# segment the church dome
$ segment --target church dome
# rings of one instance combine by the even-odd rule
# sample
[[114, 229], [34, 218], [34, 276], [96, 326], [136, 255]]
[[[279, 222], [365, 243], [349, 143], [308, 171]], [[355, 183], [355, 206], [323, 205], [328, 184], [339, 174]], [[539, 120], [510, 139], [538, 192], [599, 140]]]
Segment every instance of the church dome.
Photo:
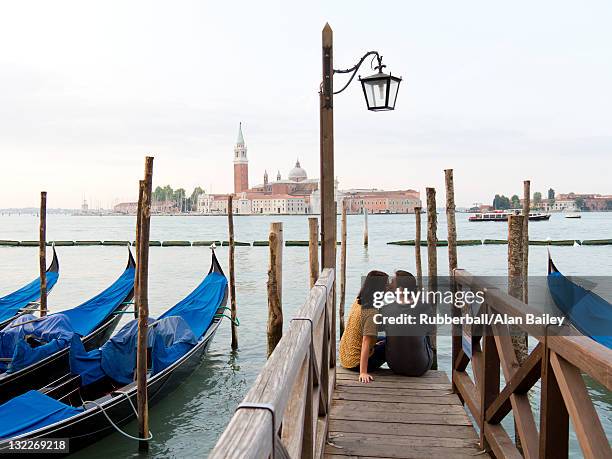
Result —
[[307, 175], [306, 171], [300, 166], [299, 158], [296, 162], [295, 166], [289, 173], [289, 177], [288, 175], [289, 180], [294, 181], [302, 181], [307, 179]]

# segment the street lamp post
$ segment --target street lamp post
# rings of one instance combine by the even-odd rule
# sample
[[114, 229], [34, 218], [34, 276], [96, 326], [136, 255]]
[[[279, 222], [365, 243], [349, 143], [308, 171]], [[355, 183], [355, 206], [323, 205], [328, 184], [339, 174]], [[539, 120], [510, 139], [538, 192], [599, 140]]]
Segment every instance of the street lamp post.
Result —
[[[322, 32], [322, 61], [323, 67], [320, 94], [320, 182], [321, 242], [321, 268], [335, 268], [336, 262], [336, 220], [335, 195], [333, 105], [333, 96], [342, 92], [350, 85], [362, 64], [368, 57], [372, 57], [372, 64], [376, 59], [377, 65], [372, 67], [378, 72], [363, 78], [359, 77], [362, 87], [368, 110], [375, 111], [388, 111], [394, 109], [401, 78], [383, 72], [382, 56], [376, 51], [368, 51], [353, 67], [342, 70], [334, 70], [333, 65], [333, 31], [327, 23]], [[351, 74], [347, 83], [339, 90], [334, 93], [333, 86], [333, 77], [334, 73]]]

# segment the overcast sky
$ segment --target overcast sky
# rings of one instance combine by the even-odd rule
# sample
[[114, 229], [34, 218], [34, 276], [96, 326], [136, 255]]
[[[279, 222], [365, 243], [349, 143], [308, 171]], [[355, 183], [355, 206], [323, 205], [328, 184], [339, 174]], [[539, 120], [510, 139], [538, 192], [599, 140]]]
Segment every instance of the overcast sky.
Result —
[[[567, 0], [513, 1], [312, 1], [32, 1], [1, 1], [0, 7], [0, 207], [37, 206], [39, 190], [49, 191], [49, 207], [79, 207], [84, 195], [92, 204], [106, 207], [118, 201], [135, 200], [146, 153], [155, 156], [154, 184], [192, 189], [197, 185], [217, 193], [233, 190], [232, 156], [238, 123], [242, 120], [248, 149], [250, 183], [260, 183], [265, 168], [274, 178], [278, 168], [285, 177], [298, 156], [309, 177], [318, 177], [319, 137], [318, 96], [321, 66], [321, 29], [327, 20], [334, 29], [335, 68], [348, 68], [368, 49], [380, 50], [391, 73], [403, 76], [395, 112], [367, 112], [358, 81], [335, 99], [336, 172], [341, 188], [368, 187], [395, 189], [437, 187], [443, 200], [443, 168], [454, 168], [457, 205], [491, 201], [494, 193], [521, 193], [523, 179], [531, 178], [533, 191], [584, 192], [611, 193], [612, 139], [612, 3], [608, 0], [581, 2]], [[345, 79], [336, 75], [337, 88]], [[371, 74], [367, 65], [360, 73]]]

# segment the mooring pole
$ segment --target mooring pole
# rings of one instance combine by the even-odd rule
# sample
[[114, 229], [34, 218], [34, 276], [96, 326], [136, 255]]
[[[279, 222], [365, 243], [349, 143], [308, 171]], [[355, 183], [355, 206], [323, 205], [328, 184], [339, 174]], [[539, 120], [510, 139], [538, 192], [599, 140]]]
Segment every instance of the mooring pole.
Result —
[[46, 210], [47, 194], [46, 190], [41, 192], [40, 208], [39, 243], [39, 259], [40, 281], [40, 317], [46, 316], [47, 312], [47, 294], [46, 265]]
[[528, 258], [529, 250], [529, 224], [530, 202], [530, 181], [528, 180], [523, 181], [524, 187], [523, 212], [524, 219], [523, 226], [523, 299], [522, 297], [524, 303], [528, 303], [528, 270], [529, 262]]
[[422, 271], [421, 248], [421, 207], [415, 207], [414, 211], [415, 213], [416, 232], [415, 233], [415, 259], [417, 279], [417, 283], [419, 288], [423, 287]]
[[[454, 281], [454, 272], [458, 265], [457, 254], [457, 240], [454, 189], [454, 184], [453, 169], [445, 169], [446, 203], [446, 212], [447, 218], [449, 274], [451, 282], [451, 288], [452, 292], [456, 292], [456, 285]], [[462, 347], [461, 327], [452, 325], [451, 351], [453, 366], [457, 358]], [[452, 317], [460, 316], [460, 310], [452, 305]]]
[[368, 231], [368, 213], [367, 208], [364, 207], [363, 211], [364, 217], [364, 225], [363, 244], [364, 246], [368, 246], [369, 242]]
[[[523, 280], [524, 274], [523, 270], [524, 226], [524, 221], [525, 217], [522, 215], [509, 215], [508, 220], [508, 293], [519, 300], [523, 300]], [[526, 360], [528, 354], [527, 339], [527, 335], [518, 325], [510, 325], [511, 340], [515, 354], [520, 365]], [[515, 442], [517, 449], [522, 452], [522, 447], [517, 427], [515, 421]]]
[[344, 331], [344, 314], [346, 290], [346, 269], [347, 247], [347, 203], [343, 198], [342, 202], [341, 217], [341, 260], [340, 283], [340, 301], [339, 306], [340, 336], [342, 336]]
[[309, 280], [309, 288], [312, 288], [318, 279], [319, 275], [319, 258], [318, 254], [319, 248], [319, 226], [317, 217], [311, 217], [308, 219], [309, 227], [309, 265], [310, 269]]
[[270, 225], [269, 241], [270, 257], [267, 288], [268, 290], [268, 315], [267, 338], [268, 343], [267, 354], [269, 357], [282, 337], [283, 319], [282, 302], [282, 270], [283, 234], [282, 223], [275, 222]]
[[[140, 235], [141, 227], [143, 194], [145, 186], [144, 180], [139, 180], [139, 190], [137, 210], [136, 229], [135, 250], [137, 271], [140, 263], [140, 246], [139, 241], [141, 240]], [[138, 274], [136, 274], [134, 280], [135, 278], [134, 291], [134, 298], [136, 298], [139, 289], [138, 280]], [[138, 309], [136, 306], [136, 302], [134, 299], [134, 318], [137, 319], [138, 317]]]
[[334, 166], [334, 137], [333, 114], [333, 31], [327, 23], [322, 30], [322, 62], [323, 66], [322, 77], [322, 89], [320, 93], [320, 150], [321, 216], [321, 238], [322, 242], [321, 251], [321, 262], [322, 268], [336, 268], [336, 216], [334, 204], [335, 198], [334, 181], [335, 177]]
[[238, 348], [238, 335], [236, 323], [237, 313], [236, 308], [235, 285], [234, 254], [235, 249], [234, 244], [233, 206], [233, 196], [229, 194], [228, 201], [228, 220], [229, 242], [229, 278], [230, 300], [230, 311], [232, 320], [231, 327], [231, 346], [234, 351]]
[[[148, 269], [151, 201], [153, 162], [153, 157], [145, 157], [145, 175], [143, 186], [140, 223], [141, 227], [138, 233], [140, 239], [137, 243], [139, 247], [139, 261], [136, 274], [138, 291], [134, 301], [138, 311], [137, 365], [136, 377], [137, 387], [137, 400], [139, 431], [139, 437], [143, 439], [149, 437], [148, 401], [147, 386], [147, 353], [148, 343], [147, 339], [149, 314], [148, 307]], [[139, 445], [139, 450], [148, 452], [148, 440], [140, 440]]]
[[[433, 292], [437, 291], [438, 284], [437, 279], [437, 222], [435, 188], [426, 188], [427, 204], [427, 243], [428, 265], [428, 290]], [[434, 324], [430, 337], [431, 344], [433, 349], [433, 358], [432, 369], [437, 370], [437, 328]], [[432, 305], [434, 316], [437, 309], [437, 305], [433, 302]]]

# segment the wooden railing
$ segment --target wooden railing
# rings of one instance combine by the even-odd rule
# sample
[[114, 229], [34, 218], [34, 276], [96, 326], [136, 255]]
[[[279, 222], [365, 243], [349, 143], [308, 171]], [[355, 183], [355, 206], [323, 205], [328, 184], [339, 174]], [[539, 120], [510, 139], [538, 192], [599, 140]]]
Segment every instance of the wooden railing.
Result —
[[217, 459], [236, 458], [322, 458], [328, 430], [328, 412], [335, 383], [335, 322], [334, 317], [335, 273], [333, 269], [324, 269], [318, 280], [310, 291], [306, 301], [292, 320], [288, 329], [265, 364], [254, 384], [236, 411], [210, 456]]
[[[453, 336], [453, 387], [472, 414], [479, 428], [481, 446], [498, 458], [561, 458], [568, 457], [569, 441], [569, 419], [571, 419], [579, 444], [586, 458], [612, 458], [611, 448], [582, 376], [585, 373], [612, 391], [612, 351], [587, 337], [551, 334], [551, 327], [532, 325], [520, 325], [521, 329], [537, 340], [538, 344], [520, 366], [515, 354], [509, 332], [494, 325], [493, 333], [471, 339], [473, 346], [471, 352], [463, 350], [461, 336]], [[495, 288], [488, 288], [478, 279], [463, 270], [455, 270], [454, 278], [458, 289], [485, 292], [484, 312], [507, 314], [516, 317], [524, 317], [528, 313], [538, 313], [526, 304]], [[539, 407], [540, 416], [538, 429], [527, 392], [541, 379]], [[519, 440], [519, 446], [511, 439], [514, 435], [505, 430], [501, 422], [511, 411]], [[471, 362], [474, 381], [465, 370]], [[500, 389], [500, 368], [506, 384]]]

